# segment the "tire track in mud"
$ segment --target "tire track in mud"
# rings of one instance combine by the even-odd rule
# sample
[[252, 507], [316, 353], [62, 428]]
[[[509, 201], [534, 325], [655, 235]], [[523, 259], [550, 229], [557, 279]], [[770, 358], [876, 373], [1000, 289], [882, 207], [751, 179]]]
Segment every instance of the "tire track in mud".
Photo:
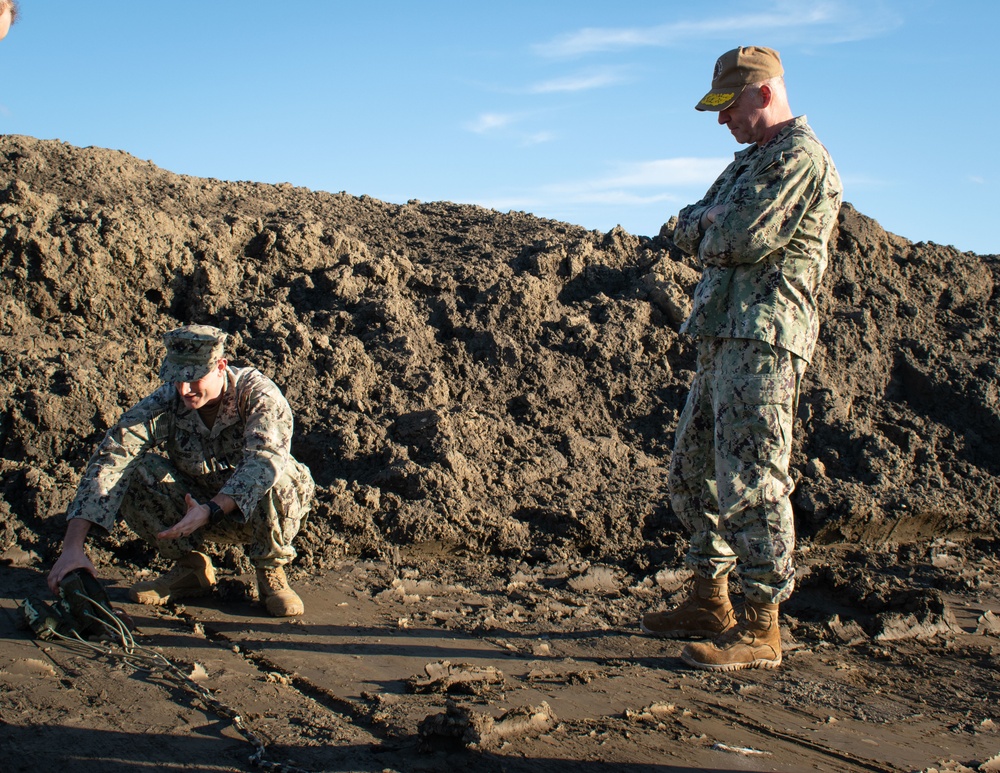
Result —
[[[699, 702], [704, 711], [724, 721], [742, 726], [749, 730], [777, 739], [795, 747], [822, 755], [824, 758], [843, 764], [849, 764], [858, 770], [872, 771], [872, 773], [899, 773], [899, 771], [909, 771], [910, 767], [902, 767], [865, 758], [810, 740], [800, 735], [778, 730], [767, 723], [755, 721], [737, 711], [730, 710], [718, 704], [704, 703]], [[848, 769], [837, 767], [839, 773], [849, 773]]]
[[185, 610], [174, 610], [174, 615], [194, 632], [201, 631], [207, 640], [236, 655], [267, 679], [277, 673], [282, 684], [295, 690], [301, 697], [317, 707], [318, 713], [325, 712], [333, 713], [339, 718], [359, 725], [382, 740], [388, 740], [392, 737], [377, 723], [371, 721], [367, 714], [353, 701], [342, 699], [309, 680], [260, 653], [246, 647]]

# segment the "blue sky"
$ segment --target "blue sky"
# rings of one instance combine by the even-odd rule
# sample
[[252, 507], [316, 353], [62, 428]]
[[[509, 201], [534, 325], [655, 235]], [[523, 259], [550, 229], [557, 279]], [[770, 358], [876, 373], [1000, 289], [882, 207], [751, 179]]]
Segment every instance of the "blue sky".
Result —
[[782, 53], [793, 112], [806, 115], [840, 169], [847, 201], [894, 233], [985, 254], [1000, 253], [1000, 161], [994, 88], [1000, 3], [993, 0], [799, 0], [632, 1], [324, 0], [203, 0], [194, 4], [144, 0], [20, 0], [21, 19], [0, 46], [0, 132], [123, 150], [173, 172], [218, 179], [281, 182], [395, 202], [444, 200], [526, 212], [606, 231], [619, 224], [634, 234], [654, 235], [670, 216], [701, 195], [739, 147], [714, 116], [692, 109], [709, 85], [715, 58], [736, 45], [770, 45]]

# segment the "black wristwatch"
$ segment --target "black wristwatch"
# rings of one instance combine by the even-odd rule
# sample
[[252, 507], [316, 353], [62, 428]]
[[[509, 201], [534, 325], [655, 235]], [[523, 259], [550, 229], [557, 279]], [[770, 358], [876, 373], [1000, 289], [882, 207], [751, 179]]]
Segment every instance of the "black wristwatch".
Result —
[[209, 517], [208, 521], [209, 525], [215, 525], [220, 521], [224, 514], [224, 512], [221, 506], [213, 500], [210, 500], [205, 503], [209, 510]]

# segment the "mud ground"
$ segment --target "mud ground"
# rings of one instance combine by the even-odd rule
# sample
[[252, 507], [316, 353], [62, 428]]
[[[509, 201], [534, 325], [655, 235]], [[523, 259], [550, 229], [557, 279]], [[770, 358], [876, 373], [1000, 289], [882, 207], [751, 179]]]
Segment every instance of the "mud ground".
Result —
[[44, 575], [59, 550], [66, 504], [94, 445], [122, 410], [156, 387], [161, 331], [192, 321], [215, 324], [232, 333], [231, 359], [262, 368], [284, 389], [297, 415], [296, 456], [312, 467], [319, 501], [301, 536], [292, 578], [308, 607], [302, 620], [280, 621], [263, 616], [244, 587], [249, 565], [237, 549], [214, 555], [226, 579], [219, 595], [159, 611], [127, 604], [124, 590], [139, 575], [164, 566], [125, 528], [90, 544], [113, 601], [134, 616], [144, 646], [157, 647], [267, 742], [267, 759], [314, 770], [440, 770], [462, 765], [491, 770], [1000, 770], [998, 524], [998, 259], [891, 235], [847, 204], [842, 211], [825, 285], [821, 343], [802, 394], [793, 460], [799, 549], [799, 591], [782, 610], [787, 659], [779, 671], [712, 675], [683, 668], [680, 645], [638, 635], [637, 617], [682, 593], [684, 536], [663, 495], [672, 434], [693, 370], [691, 345], [677, 334], [698, 269], [672, 247], [669, 224], [653, 236], [588, 231], [572, 225], [444, 202], [392, 205], [364, 196], [175, 175], [120, 152], [0, 136], [0, 625], [0, 765], [5, 770], [243, 770], [253, 749], [241, 734], [186, 685], [97, 654], [33, 640], [16, 626], [18, 601], [44, 591]]

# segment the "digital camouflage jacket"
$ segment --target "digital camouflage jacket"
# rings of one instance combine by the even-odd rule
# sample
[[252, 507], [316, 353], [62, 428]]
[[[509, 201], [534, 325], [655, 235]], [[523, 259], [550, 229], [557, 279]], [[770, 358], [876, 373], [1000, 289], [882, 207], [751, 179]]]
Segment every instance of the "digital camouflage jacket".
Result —
[[178, 470], [198, 484], [202, 491], [226, 494], [235, 500], [245, 520], [284, 472], [296, 479], [308, 479], [308, 489], [312, 488], [310, 471], [290, 455], [293, 421], [290, 405], [276, 385], [256, 369], [227, 367], [227, 387], [213, 427], [207, 428], [196, 410], [186, 408], [172, 383], [164, 385], [126, 412], [108, 432], [91, 459], [67, 512], [67, 518], [85, 518], [109, 532], [112, 528], [136, 461], [144, 454], [155, 449], [167, 456]]
[[[738, 153], [700, 201], [680, 211], [672, 239], [680, 249], [699, 258], [704, 270], [694, 294], [692, 312], [680, 331], [704, 337], [757, 339], [785, 349], [810, 360], [819, 334], [816, 294], [828, 262], [827, 245], [838, 216], [842, 198], [841, 180], [829, 155], [801, 115], [763, 146], [752, 145]], [[716, 204], [726, 204], [726, 210], [703, 232], [699, 224], [703, 213]]]

